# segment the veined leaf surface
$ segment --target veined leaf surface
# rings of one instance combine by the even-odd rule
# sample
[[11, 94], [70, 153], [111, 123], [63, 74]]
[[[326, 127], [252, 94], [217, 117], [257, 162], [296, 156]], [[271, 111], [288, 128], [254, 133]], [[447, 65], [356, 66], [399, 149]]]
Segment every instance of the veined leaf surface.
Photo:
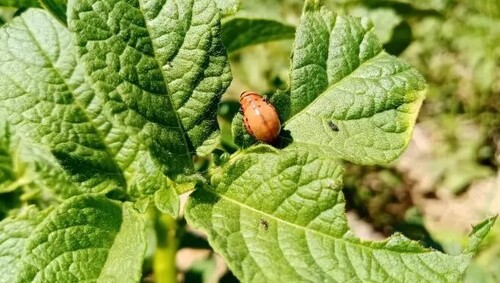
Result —
[[427, 249], [399, 234], [381, 242], [362, 241], [355, 237], [348, 227], [345, 212], [341, 175], [343, 170], [340, 162], [297, 148], [278, 152], [265, 146], [254, 148], [238, 153], [222, 168], [214, 173], [211, 184], [194, 192], [187, 205], [187, 218], [190, 223], [207, 231], [209, 241], [213, 248], [225, 258], [230, 268], [242, 282], [457, 282], [470, 261], [478, 246], [493, 224], [493, 218], [477, 226], [472, 235], [470, 245], [464, 254], [455, 256]]
[[40, 211], [34, 207], [26, 207], [16, 215], [3, 219], [0, 223], [0, 275], [0, 283], [8, 283], [13, 282], [18, 278], [22, 265], [22, 259], [23, 253], [27, 240], [39, 224], [51, 210]]
[[[192, 173], [192, 153], [217, 130], [215, 116], [218, 100], [231, 79], [228, 62], [219, 37], [220, 25], [218, 11], [212, 1], [187, 2], [178, 6], [148, 1], [150, 6], [127, 10], [142, 19], [142, 23], [155, 25], [154, 30], [144, 26], [138, 31], [133, 23], [125, 25], [118, 32], [115, 25], [107, 26], [109, 34], [118, 33], [107, 40], [95, 41], [88, 39], [102, 34], [94, 30], [99, 28], [101, 13], [81, 12], [86, 17], [97, 16], [83, 23], [77, 18], [69, 23], [88, 29], [82, 30], [75, 28], [78, 41], [89, 40], [88, 45], [98, 49], [80, 47], [83, 65], [78, 63], [71, 33], [46, 13], [39, 10], [28, 11], [0, 30], [0, 49], [2, 66], [0, 66], [0, 106], [6, 113], [16, 142], [41, 155], [27, 153], [26, 158], [38, 163], [45, 175], [64, 179], [68, 187], [49, 186], [63, 197], [92, 192], [106, 192], [117, 189], [127, 193], [134, 198], [144, 194], [152, 195], [158, 189], [168, 187], [168, 177]], [[69, 5], [70, 11], [77, 11], [77, 7], [100, 7], [100, 1], [90, 2], [80, 1], [75, 6]], [[117, 24], [122, 20], [132, 20], [113, 11], [108, 15]], [[128, 39], [137, 42], [137, 50], [129, 46]], [[183, 16], [179, 18], [177, 13], [193, 16], [193, 22]], [[117, 9], [129, 5], [124, 2], [113, 6]], [[93, 85], [88, 85], [85, 68]], [[159, 17], [151, 18], [156, 11]], [[87, 52], [98, 52], [91, 56]]]
[[[388, 163], [400, 155], [409, 143], [417, 114], [424, 97], [426, 85], [422, 76], [408, 64], [384, 52], [370, 21], [364, 18], [336, 15], [320, 5], [319, 0], [306, 1], [303, 13], [296, 33], [290, 73], [290, 89], [286, 92], [280, 92], [273, 96], [272, 100], [278, 110], [283, 123], [282, 139], [286, 144], [293, 143], [301, 144], [332, 156], [360, 164], [371, 164]], [[241, 116], [237, 116], [235, 123], [235, 137], [240, 144], [245, 144], [245, 134], [241, 124]]]
[[9, 24], [0, 28], [0, 107], [6, 115], [12, 134], [12, 143], [19, 144], [33, 151], [50, 152], [49, 160], [54, 158], [57, 162], [45, 162], [42, 166], [50, 171], [56, 170], [59, 177], [68, 179], [79, 187], [67, 188], [59, 193], [67, 196], [87, 192], [103, 192], [118, 188], [124, 188], [125, 184], [121, 171], [114, 160], [113, 153], [106, 144], [98, 124], [94, 123], [92, 115], [87, 109], [94, 101], [94, 95], [84, 80], [82, 70], [77, 65], [70, 34], [62, 25], [44, 11], [32, 9], [17, 17]]
[[216, 110], [220, 97], [231, 80], [229, 64], [219, 36], [220, 28], [218, 9], [213, 1], [188, 1], [100, 0], [69, 1], [69, 25], [75, 36], [79, 54], [94, 89], [103, 102], [103, 110], [124, 149], [119, 153], [123, 158], [132, 161], [139, 151], [150, 156], [163, 171], [173, 175], [193, 172], [192, 153], [217, 129]]
[[39, 224], [26, 241], [25, 247], [22, 256], [19, 276], [15, 282], [80, 282], [84, 281], [111, 282], [138, 282], [141, 277], [142, 263], [146, 247], [143, 218], [132, 208], [131, 203], [121, 203], [110, 200], [102, 196], [85, 195], [71, 198], [60, 205]]

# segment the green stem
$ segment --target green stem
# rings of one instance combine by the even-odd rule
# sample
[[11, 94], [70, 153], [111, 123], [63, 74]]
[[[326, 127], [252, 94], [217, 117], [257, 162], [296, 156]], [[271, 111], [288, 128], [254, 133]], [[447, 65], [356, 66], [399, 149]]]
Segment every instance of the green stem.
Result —
[[153, 268], [155, 280], [156, 283], [172, 283], [177, 282], [176, 255], [178, 246], [177, 231], [177, 223], [175, 218], [169, 215], [159, 213], [161, 212], [156, 211], [155, 216], [155, 224], [157, 239], [157, 248], [154, 255], [153, 262]]

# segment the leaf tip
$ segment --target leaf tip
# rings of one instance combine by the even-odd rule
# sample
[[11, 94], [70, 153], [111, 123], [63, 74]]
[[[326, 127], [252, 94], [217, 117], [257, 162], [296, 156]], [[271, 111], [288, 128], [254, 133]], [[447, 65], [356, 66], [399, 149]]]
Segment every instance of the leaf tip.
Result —
[[371, 19], [367, 17], [361, 17], [360, 20], [361, 25], [363, 28], [364, 29], [368, 31], [374, 29], [374, 25]]
[[317, 10], [321, 8], [322, 4], [322, 0], [306, 0], [304, 6], [304, 11], [315, 10]]
[[498, 216], [499, 215], [495, 215], [495, 216], [489, 218], [477, 224], [472, 227], [472, 230], [469, 236], [469, 242], [467, 246], [464, 251], [464, 254], [469, 253], [475, 254], [478, 250], [479, 246], [487, 235], [493, 226]]

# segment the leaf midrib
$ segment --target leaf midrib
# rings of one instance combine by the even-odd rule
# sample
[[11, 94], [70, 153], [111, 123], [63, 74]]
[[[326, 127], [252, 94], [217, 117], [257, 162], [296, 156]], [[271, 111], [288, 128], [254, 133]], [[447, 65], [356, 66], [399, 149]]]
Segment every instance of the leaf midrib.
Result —
[[[144, 11], [142, 0], [138, 0], [139, 5], [139, 9], [143, 17], [146, 29], [148, 33], [148, 36], [151, 41], [152, 51], [155, 61], [157, 64], [157, 68], [159, 68], [161, 73], [165, 88], [168, 99], [168, 103], [170, 104], [171, 108], [174, 112], [177, 124], [177, 128], [182, 132], [183, 141], [184, 147], [185, 145], [185, 150], [187, 157], [189, 157], [193, 154], [189, 151], [187, 136], [187, 132], [185, 131], [176, 109], [172, 101], [172, 97], [168, 94], [170, 93], [164, 70], [160, 65], [160, 61], [157, 54], [158, 53], [157, 48], [151, 36], [151, 28], [149, 25], [144, 13], [141, 11]], [[191, 166], [194, 166], [192, 158], [188, 158], [190, 161]], [[184, 41], [186, 37], [184, 35], [183, 39]]]
[[[399, 254], [423, 254], [431, 252], [438, 252], [429, 250], [418, 252], [404, 252], [394, 251], [387, 248], [383, 248], [377, 249], [348, 241], [344, 239], [335, 237], [316, 230], [315, 230], [286, 221], [275, 216], [256, 209], [231, 198], [228, 197], [213, 190], [207, 189], [204, 185], [202, 189], [215, 196], [237, 205], [241, 207], [262, 215], [281, 223], [291, 226], [304, 231], [328, 238], [332, 240], [341, 242], [345, 245], [350, 245], [370, 250], [382, 250], [388, 252]], [[385, 241], [375, 242], [381, 244]], [[350, 231], [345, 231], [344, 235], [348, 233]], [[386, 242], [388, 242], [390, 238], [385, 239]]]

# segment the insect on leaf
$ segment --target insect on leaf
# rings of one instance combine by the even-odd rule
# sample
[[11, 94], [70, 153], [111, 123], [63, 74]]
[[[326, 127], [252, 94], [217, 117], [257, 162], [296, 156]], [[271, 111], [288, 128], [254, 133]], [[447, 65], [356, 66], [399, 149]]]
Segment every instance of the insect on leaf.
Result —
[[495, 218], [487, 220], [476, 227], [471, 235], [470, 245], [463, 254], [453, 256], [425, 248], [399, 234], [394, 235], [387, 240], [379, 242], [363, 241], [355, 237], [348, 227], [345, 215], [345, 204], [342, 192], [342, 167], [341, 162], [298, 148], [277, 151], [267, 146], [261, 146], [241, 151], [212, 176], [212, 184], [194, 192], [187, 205], [187, 219], [189, 223], [207, 231], [209, 241], [213, 248], [224, 257], [234, 274], [243, 282], [442, 282], [458, 282], [475, 252], [494, 222]]
[[[335, 14], [320, 5], [318, 1], [306, 1], [302, 17], [296, 33], [290, 73], [290, 88], [288, 92], [280, 92], [272, 97], [272, 101], [279, 112], [283, 123], [282, 139], [284, 144], [297, 143], [335, 157], [361, 164], [373, 164], [388, 163], [400, 155], [408, 145], [417, 114], [426, 92], [426, 85], [422, 76], [407, 63], [384, 52], [382, 46], [375, 33], [372, 23], [367, 19]], [[235, 119], [234, 134], [236, 139], [240, 144], [244, 143], [245, 135], [241, 125], [241, 115]]]

